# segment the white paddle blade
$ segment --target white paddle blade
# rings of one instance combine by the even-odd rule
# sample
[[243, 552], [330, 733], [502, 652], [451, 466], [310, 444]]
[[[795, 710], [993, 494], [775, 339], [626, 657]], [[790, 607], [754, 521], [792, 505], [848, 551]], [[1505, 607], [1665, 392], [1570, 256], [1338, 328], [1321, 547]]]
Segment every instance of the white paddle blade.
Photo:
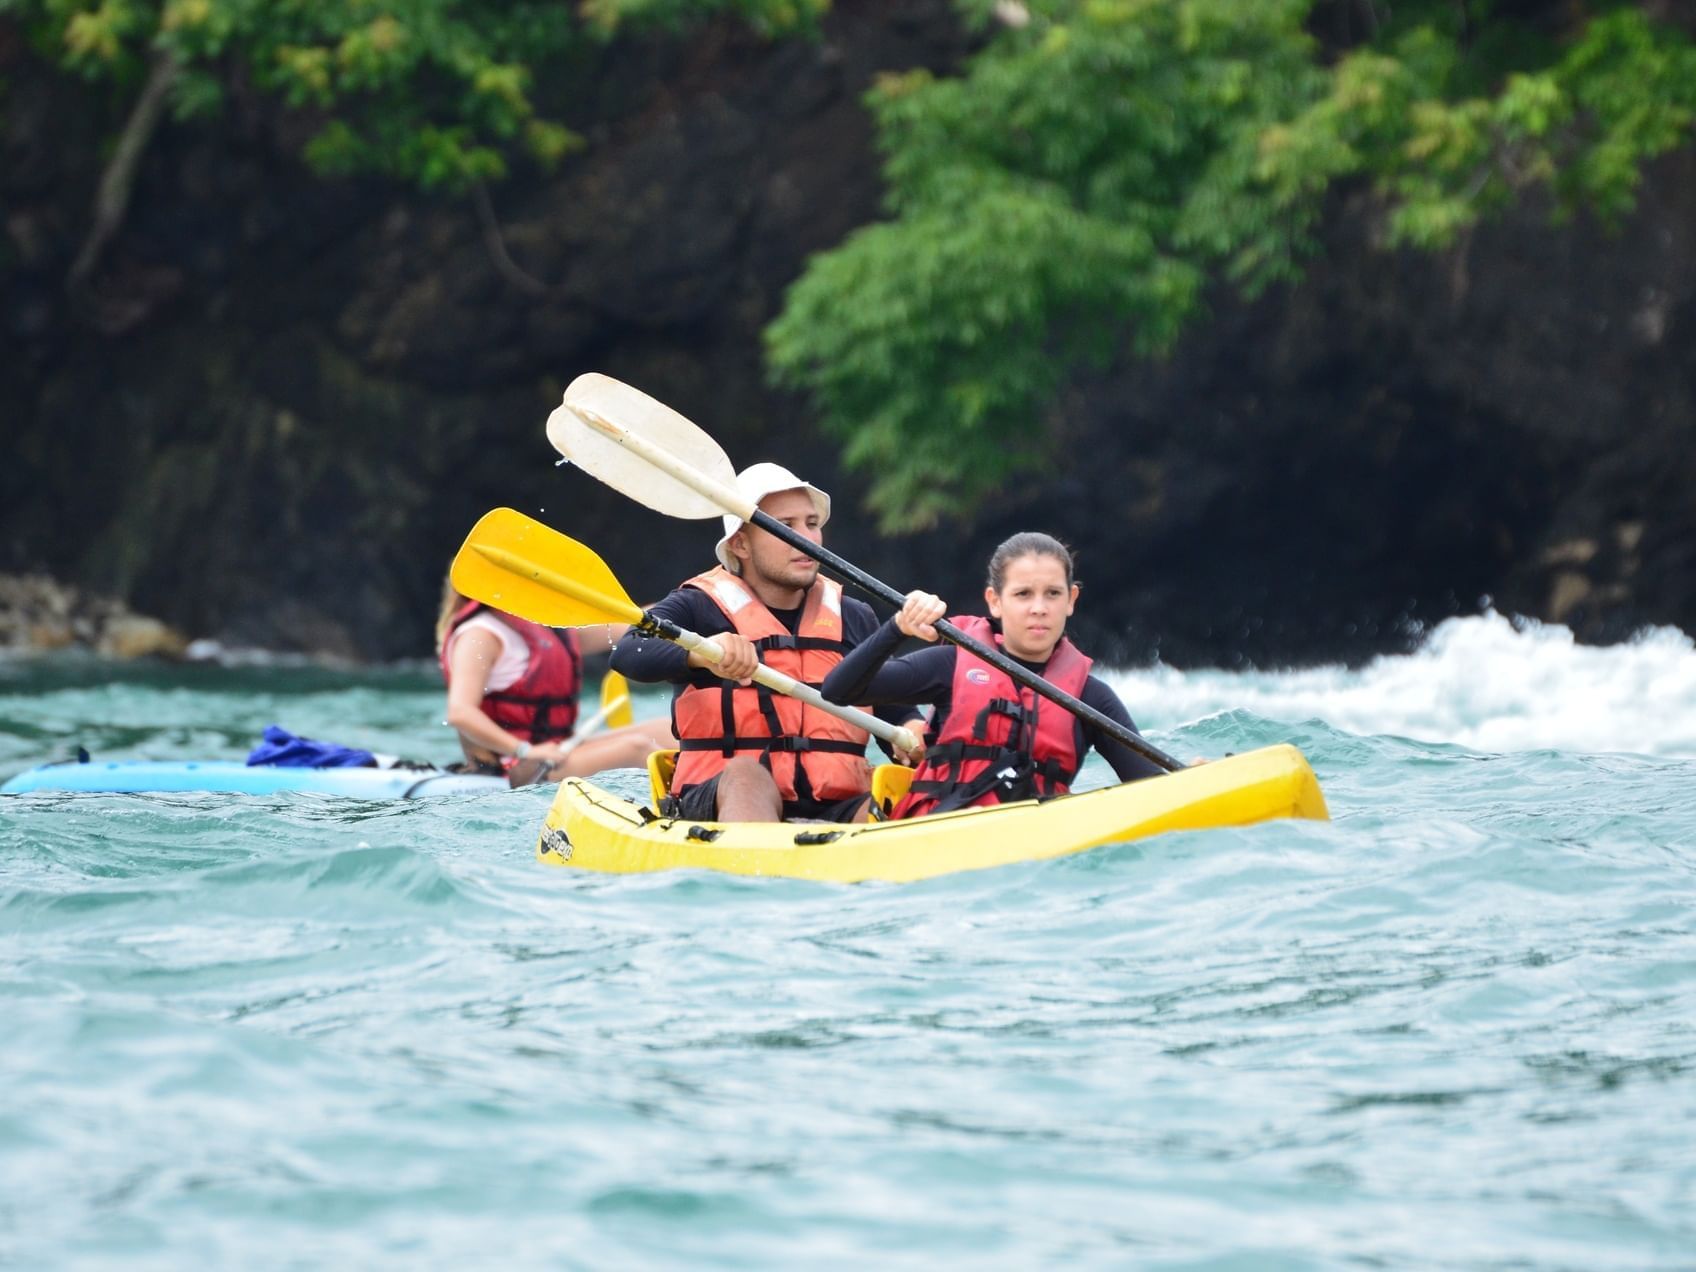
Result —
[[597, 372], [578, 376], [566, 390], [563, 403], [549, 415], [546, 432], [550, 442], [562, 455], [597, 479], [651, 509], [679, 519], [704, 519], [725, 513], [724, 501], [706, 497], [699, 489], [702, 479], [734, 489], [735, 472], [730, 460], [716, 441], [685, 417], [634, 387]]

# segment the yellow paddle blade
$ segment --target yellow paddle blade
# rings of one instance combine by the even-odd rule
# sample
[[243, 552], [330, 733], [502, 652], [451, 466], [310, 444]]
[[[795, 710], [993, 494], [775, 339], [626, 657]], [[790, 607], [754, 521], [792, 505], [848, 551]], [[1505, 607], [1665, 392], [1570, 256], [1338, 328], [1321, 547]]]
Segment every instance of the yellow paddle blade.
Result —
[[633, 723], [633, 713], [630, 703], [628, 682], [624, 676], [617, 672], [609, 669], [601, 681], [600, 702], [603, 709], [609, 708], [605, 720], [606, 727], [615, 729], [625, 727]]
[[636, 623], [643, 615], [605, 563], [588, 547], [514, 510], [503, 508], [490, 511], [475, 525], [453, 561], [449, 577], [454, 587], [466, 596], [512, 614], [550, 626], [567, 627], [606, 623]]

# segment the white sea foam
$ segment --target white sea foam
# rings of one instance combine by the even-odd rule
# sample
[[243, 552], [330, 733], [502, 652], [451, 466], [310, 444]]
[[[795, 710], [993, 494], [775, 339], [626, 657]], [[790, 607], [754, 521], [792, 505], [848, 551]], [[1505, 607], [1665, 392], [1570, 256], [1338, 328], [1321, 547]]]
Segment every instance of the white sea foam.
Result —
[[1175, 670], [1165, 666], [1107, 674], [1141, 727], [1165, 730], [1236, 708], [1291, 723], [1316, 718], [1336, 728], [1363, 735], [1388, 734], [1496, 752], [1555, 749], [1577, 752], [1625, 752], [1669, 756], [1696, 755], [1696, 643], [1672, 627], [1647, 630], [1628, 643], [1598, 648], [1577, 644], [1568, 628], [1488, 614], [1443, 622], [1414, 654], [1379, 658], [1356, 671], [1334, 666], [1284, 672], [1237, 673]]

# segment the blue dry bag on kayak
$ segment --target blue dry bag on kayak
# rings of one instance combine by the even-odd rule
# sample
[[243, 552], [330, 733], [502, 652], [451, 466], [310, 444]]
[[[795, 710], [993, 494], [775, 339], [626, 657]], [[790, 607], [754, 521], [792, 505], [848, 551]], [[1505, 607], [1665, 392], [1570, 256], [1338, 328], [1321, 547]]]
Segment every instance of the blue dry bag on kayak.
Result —
[[376, 766], [377, 762], [373, 753], [296, 736], [278, 726], [270, 725], [263, 730], [263, 740], [247, 757], [248, 766], [272, 766], [314, 768], [359, 767]]

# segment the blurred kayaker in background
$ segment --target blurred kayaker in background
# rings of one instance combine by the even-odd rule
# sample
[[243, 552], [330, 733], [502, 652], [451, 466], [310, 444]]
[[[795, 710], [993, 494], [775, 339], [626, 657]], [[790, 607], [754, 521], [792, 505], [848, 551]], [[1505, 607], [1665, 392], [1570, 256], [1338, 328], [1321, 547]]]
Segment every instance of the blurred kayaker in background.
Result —
[[[682, 741], [663, 813], [701, 821], [866, 820], [869, 801], [868, 733], [837, 718], [750, 681], [759, 662], [816, 686], [847, 652], [878, 628], [876, 615], [865, 603], [843, 596], [840, 584], [820, 576], [818, 562], [773, 535], [727, 514], [716, 552], [720, 566], [690, 579], [650, 609], [652, 614], [710, 638], [724, 651], [716, 665], [666, 640], [626, 635], [613, 650], [612, 666], [633, 681], [674, 683], [672, 725]], [[740, 493], [764, 512], [817, 544], [830, 514], [830, 496], [775, 463], [757, 463], [738, 474]], [[918, 718], [917, 709], [892, 703], [877, 714], [899, 726]]]
[[514, 785], [588, 775], [608, 768], [644, 766], [648, 753], [677, 745], [664, 720], [648, 720], [579, 739], [572, 736], [578, 719], [584, 656], [607, 652], [624, 629], [622, 625], [555, 630], [468, 599], [446, 583], [437, 628], [437, 648], [447, 687], [446, 723], [458, 732], [470, 771], [507, 775]]
[[[920, 702], [933, 704], [926, 751], [907, 796], [896, 805], [891, 816], [902, 817], [1067, 793], [1089, 747], [1095, 747], [1123, 782], [1160, 774], [1163, 770], [1120, 741], [1099, 731], [964, 649], [945, 645], [892, 659], [904, 636], [937, 641], [935, 623], [947, 610], [935, 595], [915, 590], [898, 613], [849, 654], [824, 681], [821, 694], [836, 703]], [[1025, 532], [1005, 540], [991, 557], [984, 597], [990, 616], [955, 618], [958, 628], [996, 646], [1029, 669], [1127, 728], [1136, 729], [1123, 703], [1109, 685], [1090, 674], [1091, 662], [1064, 635], [1079, 594], [1067, 547], [1045, 533]]]

